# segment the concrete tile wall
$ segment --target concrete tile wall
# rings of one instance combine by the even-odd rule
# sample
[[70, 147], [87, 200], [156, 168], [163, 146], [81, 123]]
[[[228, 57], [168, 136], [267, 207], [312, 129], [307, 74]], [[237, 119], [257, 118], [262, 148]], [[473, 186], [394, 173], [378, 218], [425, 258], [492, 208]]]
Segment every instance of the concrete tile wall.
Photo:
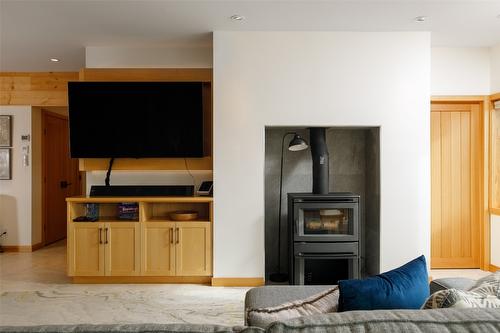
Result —
[[[380, 207], [378, 198], [380, 179], [379, 156], [379, 144], [378, 129], [372, 128], [328, 128], [327, 133], [327, 140], [329, 152], [330, 167], [330, 174], [329, 187], [331, 192], [340, 191], [347, 191], [360, 194], [362, 199], [362, 241], [367, 247], [364, 251], [371, 261], [369, 265], [361, 265], [368, 268], [370, 274], [378, 273], [379, 261], [379, 239]], [[298, 133], [309, 142], [309, 132], [306, 128], [276, 127], [268, 127], [265, 132], [265, 238], [266, 278], [273, 272], [277, 270], [278, 254], [278, 212], [281, 144], [283, 134], [290, 131], [294, 131]], [[287, 218], [287, 193], [294, 192], [311, 192], [312, 186], [312, 166], [310, 149], [298, 152], [291, 152], [286, 149], [293, 136], [286, 137], [285, 144], [283, 178], [283, 191], [281, 219], [282, 223], [281, 230], [282, 239], [281, 246], [281, 266], [283, 271], [288, 271]], [[366, 235], [370, 237], [370, 242], [364, 242]], [[364, 227], [367, 220], [371, 226]], [[371, 218], [365, 218], [367, 212]]]

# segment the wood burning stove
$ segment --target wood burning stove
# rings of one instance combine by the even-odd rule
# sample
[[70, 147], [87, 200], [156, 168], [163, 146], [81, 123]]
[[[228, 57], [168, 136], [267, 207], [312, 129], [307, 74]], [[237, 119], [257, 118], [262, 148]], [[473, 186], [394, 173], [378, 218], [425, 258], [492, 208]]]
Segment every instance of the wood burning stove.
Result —
[[336, 284], [339, 279], [359, 278], [360, 238], [360, 196], [355, 194], [346, 192], [339, 192], [327, 194], [295, 193], [288, 194], [289, 247], [290, 267], [290, 284]]
[[329, 155], [326, 142], [326, 128], [312, 127], [310, 131], [311, 155], [313, 164], [312, 177], [312, 193], [288, 193], [289, 253], [289, 283], [294, 284], [318, 284], [322, 285], [337, 284], [339, 279], [359, 278], [360, 271], [360, 196], [349, 192], [329, 193]]

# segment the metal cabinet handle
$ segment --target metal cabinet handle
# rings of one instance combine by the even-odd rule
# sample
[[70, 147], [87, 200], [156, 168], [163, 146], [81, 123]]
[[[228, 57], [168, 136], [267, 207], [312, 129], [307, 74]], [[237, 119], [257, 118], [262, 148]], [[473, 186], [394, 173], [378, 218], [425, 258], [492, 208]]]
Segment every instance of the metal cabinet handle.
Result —
[[174, 237], [173, 232], [173, 228], [169, 228], [169, 235], [170, 243], [173, 244], [174, 244], [174, 239], [173, 235]]
[[101, 235], [102, 231], [102, 228], [97, 229], [99, 230], [99, 244], [102, 244], [102, 233]]
[[176, 228], [176, 244], [179, 244], [179, 228]]
[[108, 244], [108, 228], [105, 228], [105, 244]]

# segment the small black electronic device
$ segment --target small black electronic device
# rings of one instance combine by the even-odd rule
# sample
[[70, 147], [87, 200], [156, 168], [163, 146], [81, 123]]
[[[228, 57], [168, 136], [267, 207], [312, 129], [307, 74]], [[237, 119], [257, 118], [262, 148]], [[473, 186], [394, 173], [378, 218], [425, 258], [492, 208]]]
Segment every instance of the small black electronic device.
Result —
[[213, 181], [204, 181], [200, 186], [197, 192], [198, 195], [201, 196], [209, 196], [213, 195]]
[[150, 197], [159, 196], [193, 196], [194, 186], [190, 185], [141, 185], [143, 186], [135, 185], [122, 185], [106, 186], [92, 185], [90, 192], [90, 197], [112, 196], [119, 197], [143, 197], [152, 196]]
[[98, 221], [98, 218], [92, 217], [83, 216], [79, 216], [75, 218], [74, 217], [73, 222], [94, 222]]

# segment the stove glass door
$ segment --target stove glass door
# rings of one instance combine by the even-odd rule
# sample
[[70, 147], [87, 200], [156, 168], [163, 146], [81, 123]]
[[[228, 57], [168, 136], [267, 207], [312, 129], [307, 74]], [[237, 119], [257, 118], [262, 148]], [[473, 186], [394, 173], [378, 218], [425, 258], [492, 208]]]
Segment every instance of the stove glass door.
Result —
[[295, 241], [354, 241], [358, 239], [357, 221], [358, 217], [358, 205], [350, 203], [305, 203], [295, 205]]

